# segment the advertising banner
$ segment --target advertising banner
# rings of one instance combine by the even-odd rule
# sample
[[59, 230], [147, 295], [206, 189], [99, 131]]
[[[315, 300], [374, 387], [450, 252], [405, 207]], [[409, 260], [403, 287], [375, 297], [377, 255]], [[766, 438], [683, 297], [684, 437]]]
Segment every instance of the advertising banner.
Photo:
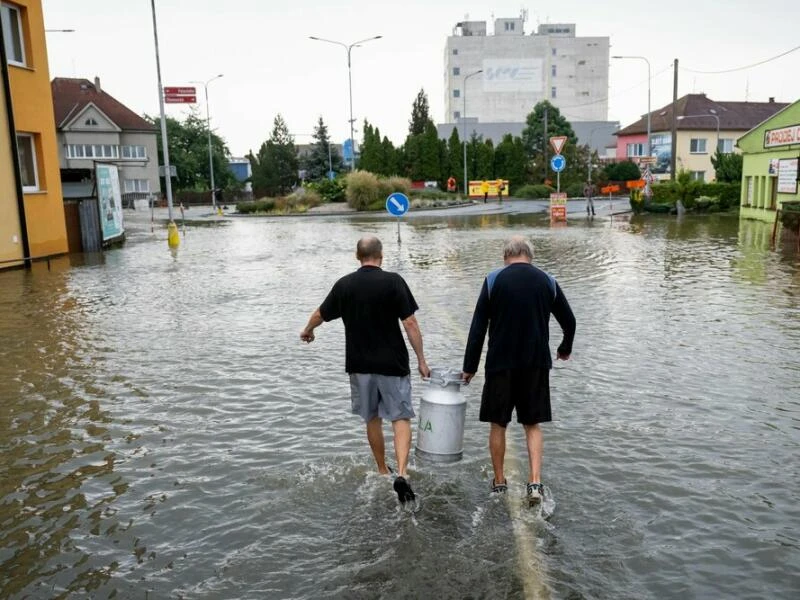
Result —
[[[498, 192], [500, 191], [501, 183], [502, 181], [502, 197], [508, 197], [509, 193], [509, 184], [508, 180], [488, 180], [488, 196], [491, 197], [498, 198]], [[484, 199], [483, 180], [470, 180], [468, 188], [470, 198], [475, 198]]]
[[797, 194], [798, 163], [798, 159], [779, 159], [778, 173], [777, 192], [787, 194]]
[[120, 185], [119, 180], [118, 169], [115, 165], [97, 164], [95, 169], [98, 203], [103, 242], [122, 236], [124, 232]]
[[550, 193], [550, 213], [551, 221], [567, 221], [567, 197], [566, 193], [561, 192], [559, 193]]

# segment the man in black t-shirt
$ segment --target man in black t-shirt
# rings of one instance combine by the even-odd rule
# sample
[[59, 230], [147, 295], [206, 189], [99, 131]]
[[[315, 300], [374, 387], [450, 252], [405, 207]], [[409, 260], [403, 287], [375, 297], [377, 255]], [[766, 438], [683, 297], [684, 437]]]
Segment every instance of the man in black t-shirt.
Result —
[[560, 287], [553, 277], [532, 265], [533, 246], [521, 236], [514, 236], [504, 245], [504, 267], [492, 272], [485, 278], [472, 320], [462, 368], [462, 378], [468, 383], [477, 372], [487, 328], [489, 340], [485, 363], [485, 379], [479, 417], [480, 421], [490, 423], [489, 447], [494, 473], [491, 491], [502, 493], [508, 488], [504, 473], [505, 435], [512, 413], [516, 409], [517, 419], [525, 428], [530, 470], [526, 494], [531, 505], [542, 501], [541, 467], [543, 446], [542, 432], [539, 423], [551, 421], [549, 378], [552, 361], [549, 345], [549, 318], [553, 314], [563, 331], [563, 339], [557, 350], [557, 359], [569, 360], [576, 327], [573, 313]]
[[299, 338], [308, 343], [315, 341], [314, 329], [324, 323], [341, 317], [344, 323], [346, 344], [345, 369], [350, 377], [352, 412], [361, 416], [366, 424], [368, 440], [380, 474], [390, 474], [390, 469], [386, 466], [383, 430], [383, 419], [391, 419], [394, 435], [394, 445], [398, 471], [393, 486], [401, 503], [416, 499], [406, 472], [411, 443], [410, 419], [414, 417], [411, 394], [409, 355], [397, 321], [401, 322], [418, 361], [418, 371], [422, 377], [430, 377], [430, 370], [424, 357], [422, 336], [414, 313], [419, 309], [410, 290], [400, 275], [382, 270], [382, 244], [377, 237], [364, 237], [357, 243], [356, 257], [362, 265], [358, 270], [338, 280], [318, 309], [313, 312]]

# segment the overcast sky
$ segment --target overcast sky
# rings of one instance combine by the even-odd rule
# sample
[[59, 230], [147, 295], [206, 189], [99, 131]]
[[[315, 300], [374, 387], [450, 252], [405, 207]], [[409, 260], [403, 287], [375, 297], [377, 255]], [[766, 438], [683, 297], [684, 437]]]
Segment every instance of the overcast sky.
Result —
[[[577, 23], [577, 36], [610, 36], [611, 54], [647, 56], [652, 66], [652, 110], [672, 100], [672, 59], [680, 59], [679, 95], [704, 91], [711, 99], [733, 101], [765, 101], [771, 96], [784, 103], [800, 99], [800, 50], [761, 66], [725, 74], [705, 74], [693, 72], [734, 69], [776, 56], [800, 44], [800, 1], [776, 0], [761, 4], [746, 0], [675, 0], [671, 2], [559, 0], [554, 2], [419, 0], [392, 1], [370, 0], [156, 0], [163, 85], [183, 85], [225, 74], [208, 86], [212, 124], [236, 157], [257, 149], [269, 135], [275, 115], [281, 112], [293, 133], [310, 134], [320, 114], [328, 125], [333, 140], [341, 141], [348, 137], [349, 104], [346, 53], [342, 47], [310, 40], [311, 35], [350, 43], [376, 35], [384, 36], [352, 51], [353, 105], [358, 128], [365, 117], [398, 145], [405, 140], [413, 100], [421, 87], [428, 93], [433, 121], [443, 120], [443, 58], [445, 42], [457, 22], [516, 16], [528, 8], [527, 34], [543, 22]], [[138, 113], [158, 114], [158, 97], [151, 5], [149, 0], [42, 0], [47, 29], [76, 29], [75, 33], [47, 33], [50, 76], [101, 78], [103, 89]], [[628, 124], [647, 111], [647, 66], [643, 60], [621, 60], [610, 63], [609, 119]], [[188, 108], [168, 104], [168, 114], [180, 118]], [[202, 85], [197, 107], [205, 117]], [[311, 138], [297, 135], [297, 143], [307, 143]]]

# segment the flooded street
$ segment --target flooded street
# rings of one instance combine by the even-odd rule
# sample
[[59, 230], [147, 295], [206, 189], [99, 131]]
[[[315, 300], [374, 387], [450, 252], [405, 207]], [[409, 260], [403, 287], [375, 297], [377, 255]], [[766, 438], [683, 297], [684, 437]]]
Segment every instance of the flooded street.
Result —
[[[769, 251], [770, 225], [724, 217], [573, 220], [567, 227], [551, 227], [542, 214], [416, 217], [403, 220], [399, 246], [395, 220], [358, 217], [235, 218], [210, 226], [189, 226], [176, 257], [168, 251], [164, 232], [133, 231], [124, 247], [81, 262], [64, 259], [26, 271], [0, 272], [0, 598], [299, 599], [334, 598], [797, 598], [800, 581], [800, 260], [790, 250]], [[366, 232], [383, 238], [386, 269], [401, 273], [413, 292], [430, 365], [460, 369], [471, 316], [484, 274], [502, 264], [502, 242], [513, 233], [529, 235], [536, 247], [535, 264], [557, 276], [579, 323], [571, 361], [557, 363], [551, 375], [554, 421], [545, 426], [544, 478], [552, 514], [546, 520], [522, 507], [527, 460], [522, 429], [513, 421], [508, 434], [509, 497], [489, 499], [488, 427], [477, 422], [482, 372], [463, 390], [468, 400], [463, 461], [443, 466], [412, 460], [410, 475], [424, 507], [413, 517], [399, 510], [389, 480], [376, 474], [359, 418], [349, 414], [349, 385], [344, 369], [344, 337], [341, 321], [320, 326], [315, 344], [301, 344], [299, 332], [337, 278], [357, 268], [354, 243]], [[424, 385], [412, 372], [416, 407]], [[551, 347], [561, 336], [553, 319]]]

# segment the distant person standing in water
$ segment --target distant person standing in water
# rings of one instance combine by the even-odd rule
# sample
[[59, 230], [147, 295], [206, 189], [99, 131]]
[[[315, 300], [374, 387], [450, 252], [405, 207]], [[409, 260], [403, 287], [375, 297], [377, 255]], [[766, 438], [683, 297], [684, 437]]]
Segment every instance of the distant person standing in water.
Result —
[[514, 410], [525, 430], [530, 469], [526, 491], [530, 505], [541, 503], [543, 495], [541, 473], [543, 438], [540, 423], [551, 421], [549, 372], [553, 364], [549, 344], [549, 322], [551, 313], [562, 328], [563, 338], [557, 350], [557, 358], [563, 360], [570, 358], [576, 325], [574, 315], [559, 285], [552, 276], [532, 265], [533, 247], [524, 237], [514, 236], [506, 242], [503, 252], [505, 266], [489, 273], [484, 280], [471, 323], [462, 370], [462, 379], [469, 383], [477, 371], [487, 330], [490, 336], [485, 362], [485, 379], [478, 420], [490, 423], [489, 446], [494, 475], [491, 487], [492, 493], [505, 493], [507, 489], [504, 467], [507, 426]]
[[422, 336], [415, 316], [418, 306], [407, 284], [400, 275], [382, 270], [382, 242], [376, 237], [362, 237], [357, 243], [356, 256], [361, 265], [359, 269], [337, 281], [321, 305], [313, 313], [300, 335], [301, 340], [311, 344], [315, 339], [314, 330], [324, 322], [342, 318], [345, 330], [345, 369], [350, 379], [352, 413], [360, 415], [366, 424], [367, 438], [380, 474], [392, 473], [385, 463], [383, 418], [392, 421], [397, 472], [393, 487], [402, 505], [416, 498], [408, 480], [407, 467], [412, 437], [410, 421], [415, 415], [412, 404], [409, 355], [399, 327], [401, 322], [418, 361], [418, 371], [422, 377], [430, 377], [430, 370], [424, 357]]
[[593, 202], [594, 187], [591, 181], [587, 181], [584, 187], [583, 191], [586, 198], [586, 208], [587, 216], [589, 216], [591, 209], [591, 216], [595, 216], [595, 210]]

